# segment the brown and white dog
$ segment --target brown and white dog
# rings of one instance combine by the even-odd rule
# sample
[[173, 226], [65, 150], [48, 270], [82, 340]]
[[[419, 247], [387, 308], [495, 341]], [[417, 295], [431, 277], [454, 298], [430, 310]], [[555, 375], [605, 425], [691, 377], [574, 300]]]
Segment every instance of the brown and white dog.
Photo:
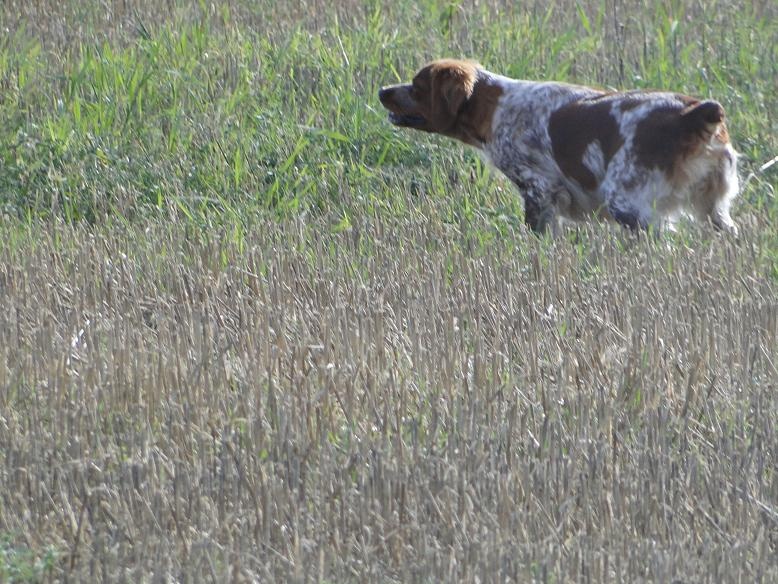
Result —
[[700, 100], [676, 93], [648, 91], [609, 92], [565, 83], [515, 80], [488, 72], [472, 61], [445, 59], [432, 62], [421, 69], [410, 83], [381, 88], [379, 98], [394, 125], [450, 136], [477, 148], [517, 186], [524, 198], [526, 223], [533, 231], [542, 232], [556, 223], [556, 217], [579, 220], [591, 215], [614, 220], [633, 229], [661, 225], [685, 213], [710, 222], [718, 228], [738, 233], [728, 211], [739, 189], [736, 168], [737, 154], [730, 144], [722, 106], [714, 100]]

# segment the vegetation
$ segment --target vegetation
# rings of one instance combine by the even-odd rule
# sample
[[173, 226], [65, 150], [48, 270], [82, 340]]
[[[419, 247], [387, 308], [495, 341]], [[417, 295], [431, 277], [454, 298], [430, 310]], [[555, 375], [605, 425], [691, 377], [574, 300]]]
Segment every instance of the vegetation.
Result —
[[[638, 581], [768, 582], [778, 580], [778, 206], [776, 202], [778, 139], [778, 9], [773, 2], [667, 0], [636, 5], [615, 1], [317, 2], [241, 0], [220, 3], [138, 0], [30, 2], [8, 0], [0, 8], [0, 443], [0, 581]], [[527, 233], [513, 188], [460, 144], [393, 129], [375, 98], [379, 86], [407, 78], [426, 60], [443, 55], [476, 57], [492, 70], [523, 78], [552, 78], [618, 87], [665, 87], [722, 101], [741, 160], [743, 192], [732, 213], [742, 232], [735, 239], [689, 224], [659, 239], [635, 238], [612, 226], [589, 224], [551, 241]]]

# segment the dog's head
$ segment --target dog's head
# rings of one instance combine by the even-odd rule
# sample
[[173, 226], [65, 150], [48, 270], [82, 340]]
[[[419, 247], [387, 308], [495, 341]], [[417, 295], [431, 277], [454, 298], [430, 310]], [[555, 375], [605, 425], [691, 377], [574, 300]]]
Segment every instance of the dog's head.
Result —
[[[481, 71], [478, 64], [471, 61], [445, 59], [435, 61], [423, 67], [414, 77], [412, 83], [387, 86], [378, 91], [381, 104], [389, 111], [389, 120], [396, 126], [443, 134], [469, 142], [485, 140], [485, 136], [480, 136], [478, 132], [470, 136], [474, 120], [482, 132], [491, 130], [491, 114], [496, 99], [480, 100], [477, 107], [474, 101]], [[491, 91], [480, 92], [495, 98], [499, 96], [500, 90], [492, 86]], [[487, 105], [488, 112], [480, 111]], [[491, 108], [484, 102], [489, 101]]]

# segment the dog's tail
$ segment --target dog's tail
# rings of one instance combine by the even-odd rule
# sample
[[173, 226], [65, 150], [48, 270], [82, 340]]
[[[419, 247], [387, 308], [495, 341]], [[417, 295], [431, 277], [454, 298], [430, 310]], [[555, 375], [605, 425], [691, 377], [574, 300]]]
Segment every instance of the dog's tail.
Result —
[[681, 112], [681, 118], [684, 129], [690, 137], [696, 136], [708, 143], [724, 122], [725, 114], [723, 107], [717, 102], [713, 100], [706, 100], [694, 104], [688, 107]]

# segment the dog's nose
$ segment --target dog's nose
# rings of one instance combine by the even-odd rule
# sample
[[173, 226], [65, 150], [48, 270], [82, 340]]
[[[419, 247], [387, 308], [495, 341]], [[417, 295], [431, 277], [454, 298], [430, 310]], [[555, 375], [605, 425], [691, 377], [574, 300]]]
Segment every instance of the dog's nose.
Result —
[[386, 87], [379, 89], [378, 96], [380, 101], [383, 102], [388, 98], [392, 88]]

